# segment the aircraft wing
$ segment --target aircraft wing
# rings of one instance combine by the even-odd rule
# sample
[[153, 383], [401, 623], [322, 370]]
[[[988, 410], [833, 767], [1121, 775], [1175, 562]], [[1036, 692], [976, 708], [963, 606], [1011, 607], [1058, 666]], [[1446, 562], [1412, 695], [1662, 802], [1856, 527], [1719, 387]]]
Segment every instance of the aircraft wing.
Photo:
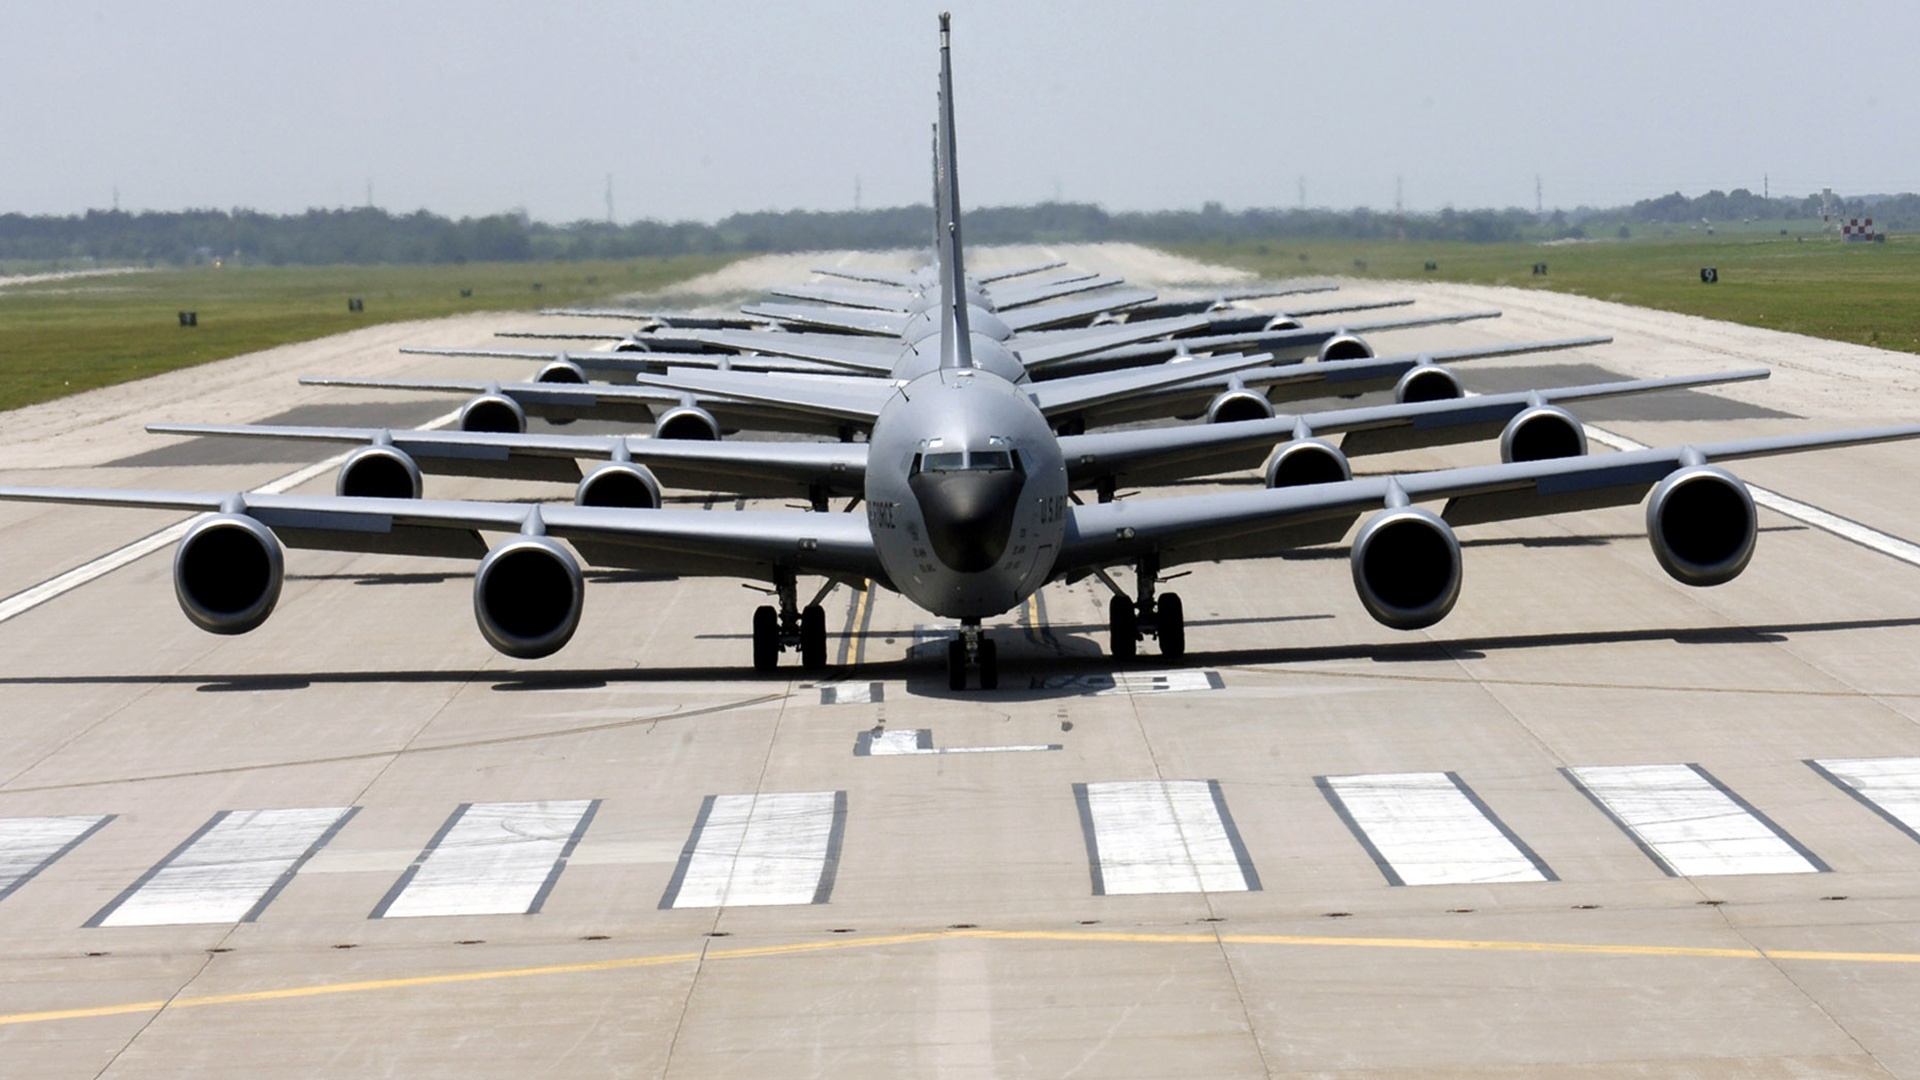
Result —
[[1499, 317], [1499, 311], [1476, 311], [1343, 324], [1339, 326], [1187, 337], [1167, 342], [1148, 342], [1033, 366], [1033, 378], [1050, 378], [1159, 362], [1181, 353], [1201, 353], [1225, 350], [1269, 352], [1297, 356], [1338, 336], [1443, 325]]
[[1070, 277], [1062, 277], [1026, 283], [1010, 283], [989, 289], [988, 293], [997, 313], [1125, 283], [1123, 278], [1088, 273]]
[[983, 274], [976, 274], [975, 278], [982, 286], [1013, 278], [1065, 267], [1068, 263], [1063, 260], [1053, 260], [1038, 263], [1019, 266]]
[[613, 379], [628, 379], [636, 371], [655, 371], [684, 368], [731, 369], [810, 374], [844, 374], [850, 370], [884, 372], [889, 369], [857, 367], [851, 364], [826, 364], [779, 356], [744, 355], [729, 352], [703, 353], [682, 352], [662, 353], [593, 350], [581, 352], [472, 348], [464, 347], [426, 347], [404, 346], [399, 351], [407, 354], [524, 360], [549, 362], [566, 361], [578, 364], [584, 371]]
[[1060, 444], [1074, 487], [1088, 487], [1104, 481], [1151, 484], [1217, 473], [1259, 468], [1276, 444], [1296, 439], [1345, 434], [1340, 449], [1346, 457], [1458, 443], [1496, 437], [1515, 415], [1538, 404], [1562, 404], [1761, 379], [1769, 374], [1764, 368], [1736, 372], [1622, 381], [1414, 403], [1398, 403], [1231, 422], [1095, 432], [1061, 437]]
[[866, 285], [847, 285], [804, 283], [800, 284], [776, 286], [767, 290], [770, 295], [822, 305], [888, 312], [905, 312], [915, 296], [911, 291], [897, 288]]
[[611, 460], [618, 457], [649, 468], [668, 487], [755, 496], [807, 495], [817, 490], [838, 494], [858, 494], [863, 488], [867, 456], [866, 445], [853, 443], [677, 440], [614, 435], [573, 435], [444, 431], [399, 431], [371, 428], [286, 425], [153, 424], [146, 427], [153, 434], [300, 441], [327, 444], [390, 445], [408, 454], [425, 473], [574, 482], [581, 476], [575, 460]]
[[1110, 373], [1101, 373], [1026, 385], [1025, 390], [1042, 412], [1051, 418], [1169, 386], [1267, 364], [1271, 358], [1258, 354], [1201, 358]]
[[478, 532], [540, 532], [570, 542], [591, 565], [685, 576], [725, 576], [770, 579], [776, 567], [840, 578], [888, 580], [876, 554], [865, 515], [784, 511], [713, 511], [677, 508], [635, 509], [547, 504], [214, 492], [0, 487], [0, 499], [8, 500], [244, 514], [270, 527], [288, 547], [443, 557], [479, 557], [487, 549]]
[[712, 397], [779, 410], [814, 415], [859, 424], [870, 424], [885, 403], [898, 392], [898, 384], [891, 380], [864, 378], [798, 377], [742, 372], [709, 373], [687, 371], [664, 375], [636, 374], [636, 384], [673, 393]]
[[1002, 321], [1014, 332], [1044, 329], [1078, 323], [1083, 324], [1105, 312], [1122, 310], [1153, 301], [1157, 294], [1145, 289], [1119, 289], [1098, 295], [1029, 306], [998, 314]]
[[1920, 424], [1847, 431], [1772, 437], [1396, 475], [1257, 491], [1118, 501], [1070, 507], [1066, 534], [1055, 570], [1057, 576], [1068, 576], [1157, 554], [1161, 567], [1188, 562], [1275, 556], [1306, 545], [1337, 542], [1360, 515], [1405, 500], [1415, 502], [1447, 499], [1443, 518], [1457, 526], [1638, 503], [1657, 482], [1684, 466], [1825, 448], [1920, 438]]
[[816, 327], [849, 333], [898, 338], [905, 330], [910, 317], [902, 312], [883, 312], [772, 302], [763, 302], [744, 306], [740, 309], [747, 314], [765, 317], [781, 323]]
[[913, 289], [925, 283], [917, 275], [910, 273], [902, 273], [869, 269], [816, 267], [811, 271], [816, 274], [852, 281], [888, 286], [900, 289]]
[[835, 367], [845, 370], [877, 375], [888, 375], [906, 347], [903, 342], [829, 334], [801, 334], [772, 331], [723, 331], [702, 332], [698, 338], [718, 348], [792, 358]]
[[1023, 363], [1042, 365], [1073, 357], [1101, 352], [1124, 345], [1163, 338], [1204, 328], [1210, 324], [1204, 316], [1196, 316], [1121, 323], [1086, 328], [1045, 332], [1039, 340], [1026, 341], [1017, 335], [1006, 344]]

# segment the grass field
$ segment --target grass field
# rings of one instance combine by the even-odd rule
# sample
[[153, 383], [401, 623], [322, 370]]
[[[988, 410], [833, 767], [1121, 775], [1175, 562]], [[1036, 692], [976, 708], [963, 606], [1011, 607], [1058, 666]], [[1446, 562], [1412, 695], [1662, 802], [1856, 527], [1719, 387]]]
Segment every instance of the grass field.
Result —
[[[492, 310], [510, 310], [583, 303], [661, 287], [710, 270], [729, 260], [717, 256], [601, 262], [349, 267], [195, 267], [19, 284], [0, 289], [0, 409], [10, 409], [89, 389], [292, 342], [309, 340], [373, 324]], [[198, 326], [180, 327], [179, 311], [196, 311]], [[348, 311], [349, 297], [363, 299], [363, 312]]]
[[[1266, 277], [1335, 274], [1414, 280], [1427, 279], [1554, 290], [1624, 303], [1920, 354], [1920, 236], [1892, 236], [1883, 244], [1848, 244], [1828, 236], [1782, 236], [1753, 229], [1722, 235], [1687, 234], [1560, 244], [1486, 244], [1332, 240], [1192, 246], [1180, 252], [1207, 261], [1242, 267]], [[1718, 284], [1701, 283], [1700, 270], [1717, 268]], [[1532, 275], [1532, 265], [1547, 263], [1547, 276]]]

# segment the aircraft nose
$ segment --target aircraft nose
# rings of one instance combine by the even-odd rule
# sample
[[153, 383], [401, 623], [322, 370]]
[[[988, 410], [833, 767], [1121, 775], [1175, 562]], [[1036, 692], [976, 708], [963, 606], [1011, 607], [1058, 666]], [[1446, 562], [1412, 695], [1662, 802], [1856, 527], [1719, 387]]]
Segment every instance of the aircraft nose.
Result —
[[994, 567], [1006, 550], [1025, 477], [1016, 472], [1006, 470], [987, 472], [921, 472], [908, 480], [921, 512], [934, 553], [945, 566], [958, 572], [978, 572]]

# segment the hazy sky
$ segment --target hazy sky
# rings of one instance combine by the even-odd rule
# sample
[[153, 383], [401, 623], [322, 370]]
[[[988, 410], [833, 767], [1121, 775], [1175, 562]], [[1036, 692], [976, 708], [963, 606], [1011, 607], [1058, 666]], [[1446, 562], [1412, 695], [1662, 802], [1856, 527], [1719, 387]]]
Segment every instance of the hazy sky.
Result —
[[[0, 50], [0, 212], [70, 213], [113, 204], [130, 210], [245, 207], [280, 213], [373, 202], [391, 210], [477, 215], [519, 208], [544, 221], [604, 217], [609, 174], [616, 218], [715, 219], [737, 210], [852, 207], [908, 204], [926, 201], [939, 8], [882, 0], [526, 3], [335, 0], [302, 5], [233, 0], [79, 0], [9, 5]], [[1398, 184], [1408, 210], [1533, 204], [1538, 174], [1547, 206], [1616, 205], [1667, 192], [1771, 186], [1773, 193], [1920, 191], [1920, 5], [1911, 0], [1835, 4], [1626, 0], [1607, 3], [1206, 0], [1184, 3], [952, 0], [963, 198], [971, 205], [1035, 202], [1057, 196], [1119, 210], [1298, 205], [1302, 177], [1310, 205], [1393, 207]]]

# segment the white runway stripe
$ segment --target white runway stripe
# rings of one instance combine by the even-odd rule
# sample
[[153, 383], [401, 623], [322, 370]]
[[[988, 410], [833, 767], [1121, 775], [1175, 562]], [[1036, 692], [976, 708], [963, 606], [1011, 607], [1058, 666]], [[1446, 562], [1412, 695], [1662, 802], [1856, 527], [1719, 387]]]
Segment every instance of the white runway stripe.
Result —
[[[0, 601], [0, 624], [176, 542], [184, 535], [196, 517], [175, 524]], [[338, 467], [349, 457], [350, 450], [296, 471], [252, 490], [259, 493], [280, 494]], [[458, 420], [459, 411], [455, 410], [428, 422], [415, 430], [428, 430], [446, 426]]]
[[1216, 781], [1190, 781], [1146, 781], [1075, 784], [1075, 793], [1080, 809], [1096, 895], [1252, 891], [1261, 886], [1233, 824]]
[[223, 811], [89, 921], [87, 926], [136, 926], [252, 922], [302, 865], [346, 823], [356, 808], [333, 808]]
[[1823, 872], [1828, 868], [1771, 822], [1694, 764], [1650, 765], [1567, 768], [1566, 774], [1637, 841], [1664, 870], [1678, 876]]
[[846, 815], [846, 792], [798, 792], [708, 796], [703, 805], [675, 873], [659, 905], [660, 909], [783, 905], [826, 903], [830, 897]]
[[1830, 759], [1807, 762], [1818, 772], [1916, 840], [1920, 840], [1920, 758], [1886, 758], [1882, 759]]
[[1510, 832], [1456, 775], [1450, 773], [1426, 772], [1319, 777], [1318, 782], [1331, 803], [1393, 885], [1413, 885], [1539, 881], [1556, 880], [1547, 867]]
[[931, 729], [891, 729], [882, 731], [864, 731], [857, 734], [854, 754], [858, 756], [892, 756], [1055, 751], [1063, 749], [1062, 744], [1027, 744], [963, 747], [934, 747]]
[[598, 800], [549, 801], [469, 804], [459, 807], [369, 917], [380, 918], [537, 913], [598, 808]]
[[4, 899], [110, 821], [113, 815], [101, 816], [70, 816], [0, 819], [0, 899]]

